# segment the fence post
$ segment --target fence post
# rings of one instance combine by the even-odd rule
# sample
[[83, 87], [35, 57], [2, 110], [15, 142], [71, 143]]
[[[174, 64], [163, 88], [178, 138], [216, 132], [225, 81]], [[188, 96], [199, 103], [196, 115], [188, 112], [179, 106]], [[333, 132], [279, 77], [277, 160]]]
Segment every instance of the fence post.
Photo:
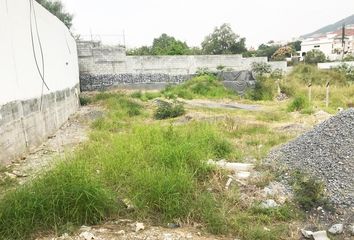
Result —
[[326, 86], [326, 107], [330, 106], [329, 105], [329, 96], [330, 86], [329, 81], [327, 81]]
[[308, 83], [308, 95], [309, 101], [311, 104], [312, 98], [312, 83], [310, 83], [312, 82]]

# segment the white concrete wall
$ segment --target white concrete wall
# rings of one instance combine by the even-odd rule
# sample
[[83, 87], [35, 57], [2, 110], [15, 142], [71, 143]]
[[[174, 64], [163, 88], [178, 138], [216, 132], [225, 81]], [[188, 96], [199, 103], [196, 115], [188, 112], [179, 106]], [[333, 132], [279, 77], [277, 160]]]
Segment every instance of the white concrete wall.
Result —
[[333, 68], [338, 67], [343, 64], [346, 64], [350, 66], [354, 67], [354, 61], [350, 61], [352, 62], [334, 62], [322, 63], [318, 63], [317, 65], [319, 69], [329, 69]]
[[[66, 122], [71, 114], [75, 113], [79, 107], [78, 100], [79, 74], [76, 43], [69, 31], [63, 23], [33, 0], [33, 8], [31, 8], [30, 0], [0, 0], [0, 133], [0, 164], [8, 164], [12, 159], [20, 156], [41, 144], [48, 136], [54, 134], [62, 124]], [[44, 64], [44, 79], [49, 89], [44, 86], [35, 62], [34, 51], [36, 55], [41, 74], [43, 74], [42, 64]], [[44, 60], [42, 61], [39, 39], [42, 46]], [[35, 9], [36, 17], [30, 13], [31, 9]], [[30, 18], [33, 24], [32, 32], [30, 28]], [[38, 30], [36, 27], [35, 18], [37, 22]], [[34, 37], [32, 42], [31, 31]]]
[[[30, 27], [30, 19], [32, 16], [33, 25], [34, 45], [40, 67], [42, 63], [33, 14], [30, 17], [30, 4], [28, 0], [0, 0], [0, 86], [0, 105], [16, 100], [22, 100], [34, 98], [41, 96], [42, 92], [42, 81], [36, 67], [33, 54]], [[43, 49], [45, 68], [45, 79], [50, 90], [44, 89], [43, 95], [67, 88], [73, 88], [79, 81], [79, 75], [76, 44], [69, 31], [63, 23], [43, 8], [33, 0], [34, 7], [37, 17], [38, 30]]]

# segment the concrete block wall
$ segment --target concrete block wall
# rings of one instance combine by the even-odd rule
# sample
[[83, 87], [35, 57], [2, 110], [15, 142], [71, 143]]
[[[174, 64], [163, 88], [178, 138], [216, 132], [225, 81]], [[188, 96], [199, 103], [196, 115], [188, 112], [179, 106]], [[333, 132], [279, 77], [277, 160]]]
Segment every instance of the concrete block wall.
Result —
[[78, 96], [79, 90], [79, 86], [78, 85], [73, 88], [59, 91], [48, 94], [42, 97], [25, 100], [19, 100], [10, 102], [1, 106], [0, 109], [0, 157], [2, 165], [10, 163], [12, 159], [17, 158], [41, 144], [49, 136], [53, 134], [68, 120], [69, 116], [76, 112], [79, 106]]
[[[59, 128], [79, 107], [78, 97], [79, 91], [79, 70], [76, 43], [70, 32], [62, 22], [46, 10], [35, 1], [21, 0], [0, 0], [0, 30], [1, 34], [0, 43], [0, 82], [1, 86], [0, 91], [0, 165], [8, 164], [15, 158], [21, 156], [42, 143], [50, 135], [56, 132]], [[45, 81], [47, 88], [43, 82]]]
[[[90, 76], [93, 78], [91, 82], [99, 83], [101, 81], [110, 82], [114, 78], [114, 82], [118, 83], [123, 78], [122, 84], [126, 84], [125, 80], [126, 76], [132, 76], [131, 82], [135, 82], [137, 78], [141, 80], [143, 75], [147, 78], [145, 82], [147, 83], [151, 82], [148, 76], [154, 75], [153, 78], [160, 79], [161, 74], [165, 76], [166, 83], [171, 79], [165, 75], [178, 76], [187, 76], [195, 74], [199, 69], [206, 68], [212, 71], [216, 71], [218, 66], [222, 65], [227, 69], [231, 69], [235, 71], [251, 70], [251, 66], [253, 62], [268, 62], [266, 57], [243, 58], [242, 55], [201, 55], [179, 56], [126, 56], [124, 48], [119, 46], [113, 47], [105, 47], [96, 42], [78, 41], [79, 51], [79, 61], [81, 77], [81, 90], [88, 89], [83, 85], [87, 83]], [[286, 61], [281, 62], [270, 62], [273, 69], [280, 69], [286, 72]], [[101, 86], [105, 86], [105, 82], [102, 82]], [[107, 85], [113, 85], [109, 83]]]

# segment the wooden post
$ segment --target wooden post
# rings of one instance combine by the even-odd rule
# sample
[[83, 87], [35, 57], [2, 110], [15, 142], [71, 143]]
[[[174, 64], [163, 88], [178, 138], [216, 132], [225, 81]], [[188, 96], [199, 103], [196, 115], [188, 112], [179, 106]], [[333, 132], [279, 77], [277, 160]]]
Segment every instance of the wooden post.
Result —
[[278, 97], [281, 93], [280, 82], [280, 79], [277, 79], [277, 89]]
[[308, 85], [308, 93], [309, 101], [311, 104], [312, 98], [312, 84], [311, 81]]
[[326, 107], [330, 106], [329, 105], [329, 89], [330, 91], [329, 87], [330, 88], [329, 84], [330, 86], [329, 81], [327, 81], [326, 86]]

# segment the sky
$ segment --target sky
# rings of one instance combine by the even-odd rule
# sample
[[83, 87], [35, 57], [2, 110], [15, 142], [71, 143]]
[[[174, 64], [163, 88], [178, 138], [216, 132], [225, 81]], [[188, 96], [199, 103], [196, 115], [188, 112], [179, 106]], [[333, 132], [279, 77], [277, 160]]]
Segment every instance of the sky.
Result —
[[74, 14], [73, 32], [87, 38], [92, 35], [96, 39], [111, 44], [117, 43], [124, 44], [129, 48], [152, 44], [153, 39], [165, 33], [185, 42], [190, 46], [199, 46], [205, 37], [213, 31], [215, 27], [228, 22], [236, 34], [246, 38], [246, 46], [257, 48], [259, 44], [272, 40], [277, 41], [287, 41], [307, 33], [312, 32], [326, 25], [331, 24], [353, 14], [354, 14], [354, 0], [348, 0], [225, 0], [124, 0], [61, 0], [68, 11]]

